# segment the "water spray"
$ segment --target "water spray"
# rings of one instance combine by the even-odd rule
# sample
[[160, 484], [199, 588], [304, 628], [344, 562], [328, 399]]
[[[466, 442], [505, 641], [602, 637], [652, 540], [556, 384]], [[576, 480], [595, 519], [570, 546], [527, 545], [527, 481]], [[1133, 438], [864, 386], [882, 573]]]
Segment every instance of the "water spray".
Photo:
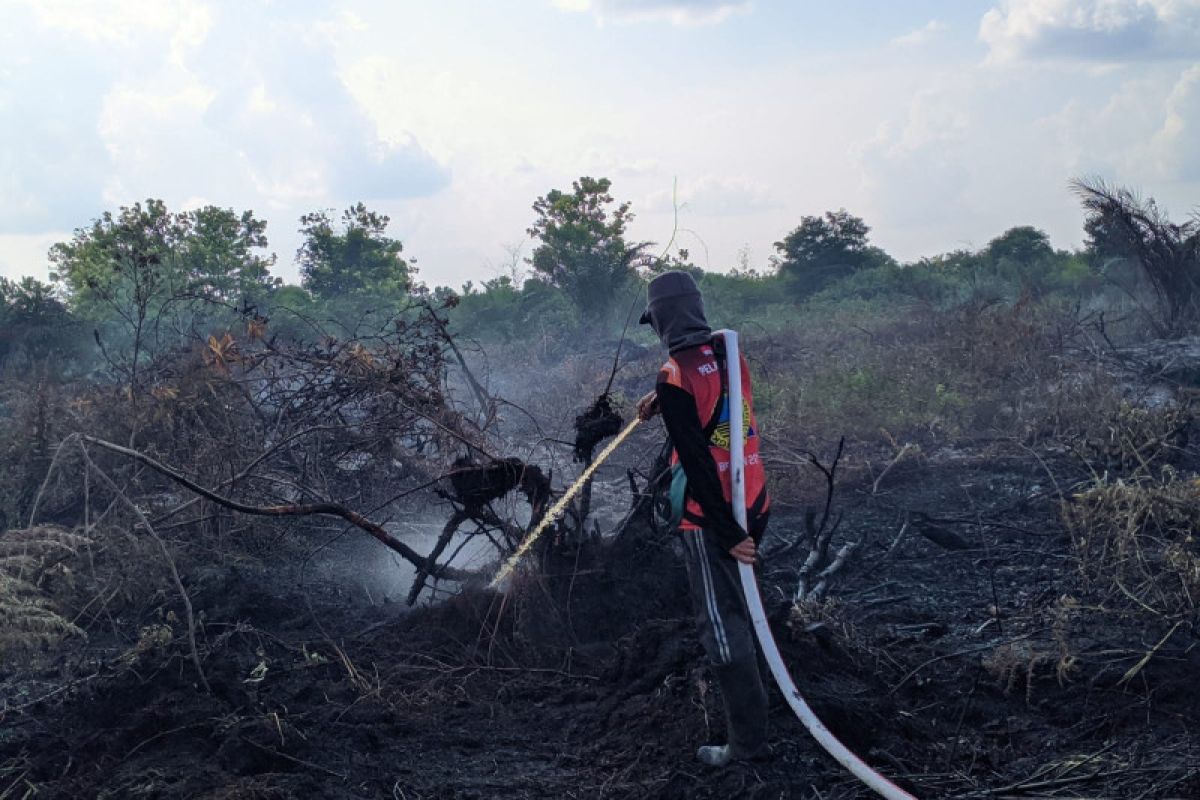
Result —
[[[752, 565], [738, 562], [739, 576], [757, 639], [777, 684], [798, 719], [823, 748], [861, 781], [887, 800], [917, 800], [913, 796], [870, 767], [835, 737], [814, 713], [797, 689], [783, 660], [770, 628]], [[737, 333], [729, 329], [716, 332], [724, 337], [728, 382], [728, 404], [730, 416], [730, 450], [732, 478], [732, 505], [735, 518], [744, 530], [748, 530], [745, 490], [744, 457], [744, 439], [741, 370]]]
[[549, 509], [531, 533], [525, 537], [517, 549], [507, 560], [489, 584], [489, 588], [497, 588], [509, 575], [522, 558], [542, 534], [565, 510], [568, 504], [604, 462], [625, 440], [642, 421], [637, 416], [607, 445], [553, 506]]

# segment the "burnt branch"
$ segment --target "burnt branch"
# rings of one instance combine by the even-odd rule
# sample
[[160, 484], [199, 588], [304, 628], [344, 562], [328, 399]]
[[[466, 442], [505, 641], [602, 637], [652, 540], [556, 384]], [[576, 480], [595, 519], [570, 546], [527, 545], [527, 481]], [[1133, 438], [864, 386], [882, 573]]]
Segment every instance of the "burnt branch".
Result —
[[414, 605], [430, 575], [436, 572], [438, 568], [436, 561], [449, 544], [461, 524], [469, 519], [470, 515], [465, 511], [460, 509], [455, 511], [447, 522], [437, 542], [426, 558], [425, 564], [418, 568], [417, 574], [407, 597], [407, 605]]
[[424, 306], [430, 318], [455, 357], [480, 407], [481, 414], [488, 420], [494, 417], [496, 409], [493, 402], [468, 366], [454, 339], [447, 330], [445, 321], [437, 313], [427, 299]]
[[574, 447], [575, 458], [581, 463], [590, 464], [596, 446], [605, 439], [617, 435], [621, 430], [623, 421], [613, 406], [611, 396], [607, 393], [599, 396], [588, 409], [576, 417], [574, 425], [576, 432]]
[[[381, 526], [354, 511], [332, 502], [266, 506], [249, 505], [222, 496], [196, 483], [144, 453], [87, 435], [80, 435], [84, 441], [115, 453], [132, 458], [195, 493], [221, 506], [237, 512], [256, 516], [279, 517], [310, 516], [316, 515], [338, 517], [368, 533], [419, 569], [427, 565], [427, 558], [394, 537]], [[474, 573], [447, 567], [437, 567], [428, 573], [442, 579], [463, 580], [472, 577]]]
[[[826, 493], [819, 523], [817, 521], [817, 513], [815, 508], [810, 507], [805, 510], [805, 536], [797, 536], [770, 554], [771, 559], [787, 554], [806, 541], [810, 548], [816, 550], [830, 521], [835, 490], [836, 477], [839, 464], [844, 451], [845, 437], [840, 438], [838, 446], [830, 466], [826, 467], [815, 454], [809, 451], [803, 451], [810, 464], [823, 474], [826, 482]], [[840, 515], [833, 525], [835, 530], [840, 520]], [[832, 535], [833, 529], [829, 529], [828, 534]]]
[[831, 557], [830, 550], [834, 538], [844, 518], [843, 512], [834, 513], [833, 506], [838, 466], [844, 452], [845, 438], [841, 437], [830, 465], [824, 465], [816, 455], [810, 452], [805, 452], [810, 464], [825, 477], [826, 489], [824, 503], [819, 516], [815, 508], [805, 509], [805, 534], [797, 537], [770, 556], [774, 558], [791, 551], [803, 541], [808, 543], [809, 552], [801, 567], [793, 600], [797, 603], [817, 602], [824, 598], [836, 576], [843, 571], [853, 556], [862, 545], [861, 541], [844, 543]]

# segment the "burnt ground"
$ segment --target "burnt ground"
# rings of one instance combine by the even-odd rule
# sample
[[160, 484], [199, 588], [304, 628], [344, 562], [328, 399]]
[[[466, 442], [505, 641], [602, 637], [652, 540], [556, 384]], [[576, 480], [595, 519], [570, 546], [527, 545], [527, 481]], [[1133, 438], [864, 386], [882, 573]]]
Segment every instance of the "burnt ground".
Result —
[[[105, 650], [99, 629], [84, 660], [61, 665], [76, 680], [0, 685], [9, 705], [0, 724], [0, 798], [310, 798], [856, 798], [873, 796], [817, 748], [772, 687], [773, 761], [712, 772], [692, 760], [695, 747], [720, 738], [721, 714], [687, 610], [681, 570], [669, 547], [643, 527], [633, 529], [601, 553], [584, 551], [545, 564], [546, 578], [525, 578], [505, 596], [474, 587], [443, 603], [403, 615], [327, 586], [301, 587], [264, 564], [196, 568], [184, 575], [203, 618], [201, 642], [211, 695], [200, 690], [179, 636], [119, 657]], [[1069, 486], [1072, 466], [1044, 454], [1044, 463], [1018, 447], [985, 443], [899, 465], [873, 494], [870, 480], [840, 487], [844, 535], [866, 540], [859, 557], [826, 604], [801, 619], [788, 611], [798, 556], [766, 564], [764, 580], [777, 634], [798, 685], [822, 718], [849, 746], [918, 797], [1200, 798], [1199, 632], [1179, 627], [1132, 681], [1120, 680], [1164, 634], [1132, 616], [1086, 610], [1052, 479]], [[801, 510], [778, 509], [773, 536], [799, 529]], [[148, 623], [181, 626], [169, 596]], [[923, 512], [902, 539], [895, 542], [902, 510]], [[948, 532], [960, 549], [934, 544]]]

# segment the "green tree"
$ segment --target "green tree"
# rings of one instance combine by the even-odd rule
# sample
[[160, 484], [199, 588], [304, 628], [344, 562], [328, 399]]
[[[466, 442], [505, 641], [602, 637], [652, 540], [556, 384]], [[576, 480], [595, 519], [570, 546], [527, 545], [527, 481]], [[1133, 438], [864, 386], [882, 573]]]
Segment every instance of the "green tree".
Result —
[[997, 263], [1006, 260], [1022, 264], [1032, 264], [1047, 260], [1054, 256], [1054, 251], [1050, 244], [1048, 234], [1032, 226], [1017, 226], [1010, 229], [990, 241], [983, 254]]
[[107, 211], [88, 228], [78, 229], [71, 241], [57, 244], [50, 250], [50, 259], [55, 268], [51, 277], [63, 290], [72, 309], [86, 317], [100, 320], [114, 314], [129, 319], [140, 308], [161, 311], [168, 302], [200, 301], [189, 310], [202, 317], [220, 316], [214, 307], [205, 313], [200, 305], [229, 307], [262, 301], [279, 283], [269, 275], [275, 257], [262, 252], [266, 247], [265, 224], [251, 213], [209, 206], [194, 211], [171, 213], [160, 199], [121, 208], [116, 214]]
[[53, 287], [29, 276], [13, 282], [0, 276], [0, 365], [24, 372], [36, 364], [46, 364], [54, 360], [54, 368], [60, 370], [78, 355], [79, 332], [77, 326], [63, 303], [54, 296]]
[[116, 214], [107, 211], [88, 228], [77, 229], [71, 241], [55, 244], [48, 255], [52, 264], [51, 280], [61, 287], [72, 309], [86, 318], [102, 320], [114, 314], [135, 325], [140, 315], [142, 325], [151, 306], [182, 290], [185, 280], [175, 260], [177, 245], [183, 234], [178, 218], [168, 212], [163, 201], [151, 199], [119, 210]]
[[182, 235], [179, 245], [178, 264], [184, 275], [185, 285], [206, 299], [234, 306], [262, 303], [281, 283], [281, 279], [271, 276], [270, 271], [275, 262], [275, 256], [267, 253], [266, 222], [258, 219], [249, 211], [238, 214], [231, 209], [208, 206], [179, 216]]
[[529, 261], [535, 271], [551, 284], [562, 289], [586, 321], [597, 324], [609, 317], [621, 292], [636, 275], [634, 264], [645, 248], [645, 244], [630, 245], [625, 239], [626, 226], [633, 217], [628, 202], [616, 205], [610, 192], [611, 182], [605, 178], [580, 177], [573, 185], [570, 193], [553, 190], [532, 205], [537, 218], [527, 232], [539, 242]]
[[359, 301], [364, 300], [394, 302], [404, 297], [411, 287], [411, 279], [414, 268], [401, 255], [403, 248], [400, 241], [386, 235], [389, 217], [369, 211], [361, 202], [345, 210], [337, 227], [327, 211], [315, 212], [302, 216], [300, 232], [306, 237], [297, 254], [303, 286], [320, 300], [327, 301], [343, 298]]
[[272, 260], [255, 252], [265, 246], [265, 225], [251, 215], [213, 207], [173, 214], [161, 200], [152, 199], [104, 214], [87, 228], [77, 229], [71, 241], [55, 244], [50, 251], [52, 281], [61, 287], [71, 311], [92, 323], [105, 359], [127, 385], [134, 413], [147, 361], [162, 348], [176, 346], [182, 338], [208, 333], [214, 327], [227, 325], [237, 313], [234, 302], [253, 303], [275, 285], [266, 271]]
[[779, 273], [795, 294], [807, 297], [834, 282], [861, 270], [895, 263], [890, 256], [868, 242], [870, 229], [862, 219], [842, 209], [835, 212], [827, 212], [822, 216], [807, 216], [802, 218], [800, 225], [773, 246], [779, 253]]
[[73, 240], [52, 246], [49, 256], [54, 269], [50, 277], [63, 288], [71, 308], [82, 317], [97, 323], [96, 339], [110, 365], [128, 386], [131, 405], [131, 419], [135, 419], [144, 358], [162, 342], [159, 335], [166, 306], [184, 295], [185, 278], [177, 263], [178, 244], [184, 234], [179, 218], [169, 213], [162, 201], [153, 199], [122, 208], [116, 215], [106, 211], [90, 228], [76, 230]]
[[1055, 252], [1046, 233], [1032, 226], [1016, 226], [993, 238], [980, 254], [982, 261], [996, 278], [1010, 286], [1017, 286], [1021, 292], [1040, 296], [1053, 286], [1058, 276], [1059, 254]]
[[578, 328], [580, 321], [575, 307], [562, 290], [539, 277], [526, 278], [519, 287], [510, 275], [506, 274], [484, 281], [481, 286], [463, 285], [461, 293], [447, 287], [437, 287], [430, 293], [434, 302], [451, 307], [448, 316], [457, 334], [494, 341], [518, 341], [531, 345], [539, 341], [537, 350], [544, 355], [571, 340], [567, 333]]

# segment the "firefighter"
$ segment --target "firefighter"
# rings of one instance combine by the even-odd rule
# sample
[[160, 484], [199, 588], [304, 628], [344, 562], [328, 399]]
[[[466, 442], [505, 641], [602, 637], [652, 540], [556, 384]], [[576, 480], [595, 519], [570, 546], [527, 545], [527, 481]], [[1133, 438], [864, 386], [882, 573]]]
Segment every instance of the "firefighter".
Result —
[[751, 383], [744, 359], [741, 364], [743, 393], [743, 426], [748, 532], [735, 521], [731, 505], [730, 432], [723, 339], [713, 334], [706, 320], [701, 292], [690, 274], [672, 270], [655, 277], [648, 286], [648, 305], [640, 321], [651, 326], [670, 354], [659, 374], [655, 390], [639, 400], [638, 414], [645, 421], [660, 413], [673, 445], [671, 484], [672, 507], [682, 542], [698, 633], [723, 696], [727, 731], [727, 744], [700, 746], [697, 757], [703, 763], [720, 768], [736, 760], [757, 760], [767, 756], [767, 703], [750, 616], [740, 586], [737, 562], [753, 564], [768, 517], [769, 501], [760, 457]]

